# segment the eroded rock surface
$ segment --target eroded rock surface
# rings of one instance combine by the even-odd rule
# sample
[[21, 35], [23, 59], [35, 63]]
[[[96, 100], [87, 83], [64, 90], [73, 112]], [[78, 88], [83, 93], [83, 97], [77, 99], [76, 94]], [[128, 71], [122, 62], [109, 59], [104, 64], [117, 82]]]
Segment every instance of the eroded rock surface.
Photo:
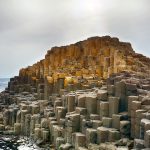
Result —
[[83, 150], [89, 149], [92, 150], [102, 149], [106, 150], [125, 149], [133, 148], [138, 149], [150, 148], [150, 59], [134, 52], [130, 44], [121, 42], [116, 38], [106, 37], [94, 37], [78, 43], [67, 46], [59, 47], [55, 47], [48, 51], [44, 59], [37, 63], [24, 69], [21, 69], [19, 75], [11, 79], [7, 89], [0, 96], [0, 131], [4, 134], [9, 134], [22, 135], [30, 137], [38, 144], [44, 144], [46, 143], [55, 149], [70, 150], [68, 149]]

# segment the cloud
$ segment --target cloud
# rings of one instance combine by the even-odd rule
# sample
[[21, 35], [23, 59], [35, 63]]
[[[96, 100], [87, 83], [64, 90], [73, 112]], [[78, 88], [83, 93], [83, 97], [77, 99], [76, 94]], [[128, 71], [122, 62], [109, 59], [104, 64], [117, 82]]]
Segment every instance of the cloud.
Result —
[[0, 77], [9, 77], [17, 74], [19, 69], [33, 63], [38, 60], [43, 58], [47, 50], [54, 46], [59, 46], [68, 44], [73, 43], [91, 36], [97, 36], [108, 35], [115, 36], [119, 37], [122, 41], [128, 41], [133, 43], [133, 48], [139, 52], [144, 54], [150, 57], [150, 48], [149, 41], [150, 29], [149, 31], [150, 23], [150, 12], [149, 14], [150, 6], [150, 0], [128, 0], [124, 1], [116, 0], [58, 0], [11, 0], [0, 0], [0, 21], [1, 19], [0, 28], [0, 70]]

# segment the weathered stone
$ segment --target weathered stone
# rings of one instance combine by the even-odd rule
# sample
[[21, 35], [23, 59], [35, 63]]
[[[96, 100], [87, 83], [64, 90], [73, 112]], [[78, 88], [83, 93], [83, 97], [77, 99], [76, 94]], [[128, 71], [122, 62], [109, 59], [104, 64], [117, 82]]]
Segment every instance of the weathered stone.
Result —
[[91, 120], [99, 120], [100, 118], [100, 116], [96, 114], [91, 114], [90, 117]]
[[108, 92], [105, 90], [98, 90], [97, 94], [97, 98], [100, 100], [105, 101], [107, 101], [108, 96]]
[[9, 110], [5, 110], [3, 114], [3, 118], [4, 116], [3, 121], [5, 126], [9, 125], [9, 117], [10, 115]]
[[144, 139], [144, 134], [145, 136], [146, 131], [150, 130], [150, 120], [146, 119], [142, 119], [141, 121], [140, 128], [140, 138], [143, 139]]
[[139, 139], [135, 139], [134, 142], [134, 148], [137, 149], [144, 149], [145, 148], [144, 145], [144, 140]]
[[62, 137], [57, 137], [56, 142], [56, 149], [60, 149], [61, 144], [64, 144], [65, 143], [65, 139]]
[[108, 85], [107, 89], [108, 91], [108, 95], [114, 96], [115, 94], [115, 86], [113, 85]]
[[39, 128], [35, 128], [34, 133], [34, 140], [37, 140], [41, 138], [41, 129]]
[[103, 143], [108, 141], [108, 139], [109, 129], [104, 127], [98, 127], [97, 130], [97, 144]]
[[103, 122], [102, 124], [102, 121], [98, 120], [92, 120], [92, 126], [95, 130], [96, 129], [101, 126], [102, 126]]
[[42, 133], [43, 140], [44, 142], [48, 142], [49, 140], [49, 131], [47, 130], [43, 130]]
[[31, 115], [30, 114], [26, 114], [25, 117], [25, 127], [24, 125], [25, 131], [25, 135], [28, 136], [30, 135], [30, 127], [31, 119]]
[[67, 143], [65, 144], [61, 144], [59, 148], [61, 150], [71, 150], [69, 149], [73, 146], [71, 144]]
[[78, 96], [78, 107], [85, 107], [86, 97], [86, 95], [84, 94], [82, 94]]
[[109, 102], [101, 102], [100, 105], [100, 117], [102, 120], [102, 117], [108, 117], [109, 115]]
[[77, 148], [82, 147], [86, 146], [86, 138], [84, 134], [80, 133], [75, 133], [75, 142], [74, 140], [75, 144], [75, 149], [79, 149]]
[[80, 107], [76, 107], [76, 108], [75, 112], [81, 115], [86, 115], [87, 113], [87, 109], [85, 108]]
[[75, 95], [73, 94], [71, 94], [67, 96], [67, 102], [68, 110], [67, 108], [68, 112], [71, 112], [75, 110]]
[[125, 87], [125, 83], [122, 81], [120, 82], [115, 83], [115, 96], [120, 98], [119, 107], [119, 112], [126, 111], [127, 109], [126, 94]]
[[97, 96], [91, 93], [91, 94], [86, 95], [86, 103], [87, 113], [90, 117], [90, 114], [96, 114], [97, 112], [97, 108], [96, 110], [97, 106]]
[[26, 110], [21, 110], [21, 131], [24, 135], [25, 131], [25, 117], [27, 113], [28, 115], [28, 111]]
[[128, 115], [131, 116], [131, 109], [132, 101], [138, 101], [138, 96], [128, 96]]
[[130, 132], [130, 122], [128, 121], [120, 121], [120, 130], [122, 137], [129, 137], [130, 135], [129, 136]]
[[1, 132], [5, 130], [5, 126], [2, 124], [0, 124], [0, 130]]
[[52, 136], [51, 141], [55, 143], [53, 144], [56, 144], [56, 141], [57, 137], [62, 137], [63, 135], [62, 136], [63, 132], [63, 128], [58, 125], [53, 125], [52, 127], [51, 138]]
[[41, 121], [41, 128], [43, 128], [48, 129], [49, 125], [48, 124], [48, 120], [46, 118], [42, 118]]
[[144, 97], [142, 100], [141, 104], [144, 105], [150, 105], [150, 97]]
[[150, 148], [150, 130], [147, 130], [144, 137], [144, 142], [145, 140], [144, 144], [146, 148]]
[[112, 117], [113, 114], [117, 114], [119, 111], [119, 98], [117, 97], [109, 97], [109, 117]]
[[120, 121], [121, 115], [117, 114], [113, 114], [112, 119], [112, 127], [119, 130], [120, 128]]
[[141, 109], [141, 102], [137, 101], [132, 101], [131, 105], [131, 109], [134, 110]]
[[86, 145], [87, 147], [90, 143], [95, 144], [96, 144], [97, 140], [97, 130], [96, 129], [88, 128], [86, 130]]
[[109, 143], [110, 142], [114, 142], [120, 139], [120, 132], [116, 130], [112, 129], [110, 129], [109, 131], [108, 138]]
[[32, 108], [32, 114], [36, 114], [40, 113], [40, 109], [39, 105], [33, 105], [31, 106]]
[[112, 118], [107, 117], [103, 117], [102, 119], [103, 125], [104, 127], [111, 128], [112, 126]]

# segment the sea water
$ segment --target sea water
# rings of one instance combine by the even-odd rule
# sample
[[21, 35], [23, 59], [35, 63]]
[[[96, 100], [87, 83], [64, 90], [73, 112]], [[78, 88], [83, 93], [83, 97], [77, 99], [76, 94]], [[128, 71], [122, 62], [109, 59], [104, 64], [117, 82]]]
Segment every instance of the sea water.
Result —
[[0, 92], [4, 91], [5, 89], [8, 85], [8, 83], [10, 79], [8, 78], [0, 78]]

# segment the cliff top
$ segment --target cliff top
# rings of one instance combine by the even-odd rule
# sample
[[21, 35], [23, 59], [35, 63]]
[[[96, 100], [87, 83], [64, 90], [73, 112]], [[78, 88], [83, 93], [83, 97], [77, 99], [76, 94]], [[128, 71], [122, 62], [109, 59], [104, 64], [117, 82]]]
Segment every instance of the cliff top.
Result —
[[117, 73], [121, 71], [128, 71], [149, 74], [150, 68], [150, 58], [147, 57], [140, 54], [135, 53], [130, 43], [124, 42], [119, 41], [119, 39], [114, 37], [106, 36], [101, 37], [95, 36], [97, 37], [92, 37], [82, 41], [77, 42], [77, 43], [59, 47], [53, 47], [49, 50], [47, 52], [44, 59], [38, 62], [33, 65], [26, 68], [20, 70], [20, 74], [27, 74], [30, 76], [38, 77], [39, 78], [43, 78], [47, 76], [52, 76], [53, 74], [57, 74], [61, 72], [65, 73], [64, 77], [65, 76], [70, 75], [76, 76], [78, 74], [77, 71], [81, 70], [80, 76], [81, 74], [85, 74], [83, 70], [83, 69], [87, 69], [88, 74], [93, 74], [97, 76], [97, 75], [106, 78], [113, 73]]

